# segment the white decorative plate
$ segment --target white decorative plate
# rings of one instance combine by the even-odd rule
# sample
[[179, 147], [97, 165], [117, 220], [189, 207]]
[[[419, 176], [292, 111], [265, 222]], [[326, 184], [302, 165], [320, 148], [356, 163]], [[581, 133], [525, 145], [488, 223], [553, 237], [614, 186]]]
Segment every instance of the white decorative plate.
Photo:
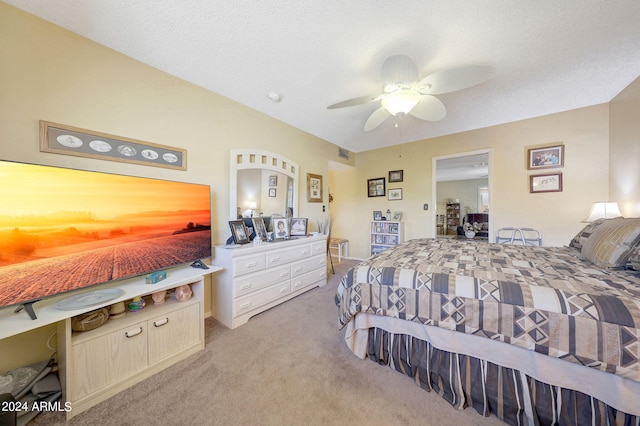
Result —
[[128, 145], [120, 145], [117, 149], [118, 152], [123, 155], [129, 157], [135, 156], [137, 154], [137, 150], [133, 147]]
[[68, 297], [61, 300], [55, 304], [55, 307], [60, 310], [75, 310], [100, 304], [116, 298], [124, 294], [124, 290], [119, 288], [96, 290]]
[[178, 161], [178, 157], [175, 155], [171, 153], [164, 153], [162, 157], [165, 161], [170, 163], [174, 163]]
[[145, 158], [150, 160], [154, 160], [158, 158], [160, 156], [159, 155], [156, 151], [149, 149], [145, 149], [141, 151], [141, 155]]
[[89, 147], [98, 152], [108, 152], [112, 150], [112, 146], [107, 142], [99, 140], [94, 140], [89, 143]]
[[71, 148], [77, 148], [83, 145], [83, 144], [82, 140], [77, 137], [70, 135], [61, 135], [56, 138], [56, 140], [62, 145]]

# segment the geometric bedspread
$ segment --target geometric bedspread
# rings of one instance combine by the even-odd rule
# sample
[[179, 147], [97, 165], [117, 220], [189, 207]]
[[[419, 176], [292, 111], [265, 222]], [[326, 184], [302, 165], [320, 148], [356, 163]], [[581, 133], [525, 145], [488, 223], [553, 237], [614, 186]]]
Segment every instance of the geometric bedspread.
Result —
[[339, 284], [335, 299], [339, 309], [339, 322], [342, 328], [358, 311], [407, 320], [489, 338], [618, 375], [640, 382], [640, 272], [601, 269], [588, 262], [579, 259], [579, 251], [569, 247], [546, 247], [498, 244], [454, 239], [417, 239], [400, 244], [366, 260], [350, 269]]

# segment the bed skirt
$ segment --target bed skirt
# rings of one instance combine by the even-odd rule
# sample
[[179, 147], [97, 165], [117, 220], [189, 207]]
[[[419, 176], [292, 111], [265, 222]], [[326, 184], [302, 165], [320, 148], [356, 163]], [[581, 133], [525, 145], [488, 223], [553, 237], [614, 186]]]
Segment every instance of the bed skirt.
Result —
[[[588, 394], [568, 388], [545, 383], [518, 369], [506, 367], [469, 354], [438, 349], [429, 340], [398, 332], [390, 332], [375, 326], [362, 329], [348, 328], [345, 339], [354, 353], [361, 357], [366, 356], [373, 361], [391, 368], [414, 379], [419, 386], [428, 391], [434, 391], [459, 410], [472, 406], [482, 416], [495, 415], [506, 423], [516, 425], [640, 425], [640, 416], [623, 412]], [[638, 393], [627, 396], [635, 401], [636, 408]], [[583, 375], [578, 375], [577, 385], [581, 385]], [[611, 387], [620, 388], [619, 383], [612, 383]], [[355, 334], [359, 334], [357, 343], [353, 338]], [[608, 384], [600, 383], [606, 388]], [[588, 377], [584, 382], [590, 382]]]

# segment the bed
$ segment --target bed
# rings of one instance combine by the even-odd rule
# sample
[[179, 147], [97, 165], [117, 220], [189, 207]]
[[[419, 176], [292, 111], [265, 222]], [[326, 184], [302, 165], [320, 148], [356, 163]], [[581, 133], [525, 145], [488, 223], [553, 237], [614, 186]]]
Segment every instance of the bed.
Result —
[[588, 225], [565, 247], [548, 247], [494, 244], [470, 240], [448, 239], [420, 239], [408, 241], [370, 258], [351, 268], [341, 279], [335, 298], [346, 343], [354, 354], [388, 366], [412, 378], [423, 389], [436, 392], [458, 409], [472, 407], [484, 416], [495, 415], [510, 424], [640, 424], [640, 219], [617, 219], [598, 220]]

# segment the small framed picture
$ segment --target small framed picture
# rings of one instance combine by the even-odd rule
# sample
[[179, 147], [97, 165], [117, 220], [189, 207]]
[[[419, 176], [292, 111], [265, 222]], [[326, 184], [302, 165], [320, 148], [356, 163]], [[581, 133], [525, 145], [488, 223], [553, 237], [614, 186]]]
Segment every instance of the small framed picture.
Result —
[[266, 240], [267, 238], [267, 234], [266, 227], [264, 221], [262, 217], [253, 217], [252, 220], [253, 225], [256, 236], [258, 238], [262, 240]]
[[322, 198], [323, 176], [314, 174], [307, 173], [307, 202], [322, 202]]
[[385, 182], [385, 178], [383, 177], [381, 178], [367, 179], [368, 193], [368, 197], [377, 197], [384, 196], [386, 191]]
[[392, 183], [393, 182], [403, 182], [403, 170], [396, 170], [392, 171], [389, 171], [388, 180], [388, 182]]
[[287, 239], [289, 236], [288, 219], [284, 218], [273, 218], [273, 225], [274, 239]]
[[395, 211], [393, 215], [393, 220], [396, 221], [402, 221], [403, 212], [399, 211]]
[[237, 244], [245, 244], [250, 242], [249, 235], [248, 231], [245, 226], [243, 220], [237, 220], [233, 221], [229, 221], [229, 224], [233, 238], [234, 242]]
[[291, 225], [290, 236], [306, 236], [307, 234], [308, 218], [292, 218]]
[[382, 211], [373, 211], [373, 220], [377, 221], [382, 220]]
[[527, 168], [530, 170], [563, 167], [564, 163], [564, 145], [560, 144], [560, 145], [544, 147], [540, 148], [528, 149], [527, 160], [528, 163]]
[[396, 188], [394, 189], [389, 189], [388, 192], [388, 200], [402, 200], [402, 189], [400, 188]]
[[269, 176], [268, 181], [268, 185], [269, 187], [273, 187], [277, 186], [277, 176], [275, 175], [271, 175], [273, 176]]
[[268, 193], [269, 197], [276, 197], [276, 188], [269, 188], [269, 192]]
[[536, 175], [530, 175], [530, 193], [555, 192], [561, 192], [563, 188], [562, 173], [550, 173], [552, 174]]

